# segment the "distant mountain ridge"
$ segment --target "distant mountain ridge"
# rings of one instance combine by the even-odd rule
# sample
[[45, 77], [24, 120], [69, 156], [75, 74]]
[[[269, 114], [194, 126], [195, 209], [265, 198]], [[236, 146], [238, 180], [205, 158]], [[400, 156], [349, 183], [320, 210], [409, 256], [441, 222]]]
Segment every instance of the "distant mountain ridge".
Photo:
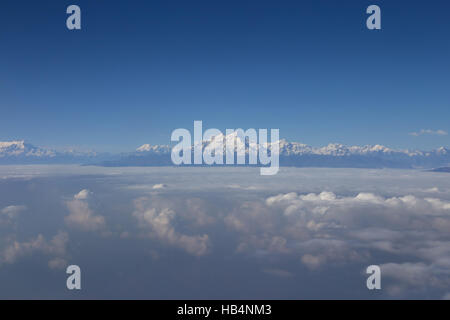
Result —
[[17, 141], [0, 142], [0, 164], [65, 164], [63, 163], [80, 164], [89, 161], [96, 161], [105, 160], [111, 157], [109, 154], [92, 152], [83, 152], [74, 150], [58, 151], [52, 149], [37, 147], [22, 140], [15, 140]]
[[[289, 142], [283, 139], [279, 143], [280, 166], [307, 167], [338, 167], [361, 168], [432, 168], [450, 165], [450, 149], [443, 147], [430, 151], [408, 150], [395, 150], [382, 145], [348, 146], [335, 143], [322, 147], [314, 147], [298, 142]], [[168, 145], [152, 145], [146, 144], [136, 149], [136, 151], [121, 158], [103, 162], [101, 166], [151, 166], [172, 165], [170, 156], [172, 148]], [[203, 141], [203, 150], [219, 150], [223, 147], [222, 155], [225, 154], [226, 144], [235, 139], [234, 151], [243, 150], [248, 155], [249, 150], [257, 148], [257, 144], [240, 140], [235, 134], [230, 136], [219, 135], [208, 141]], [[269, 142], [268, 149], [273, 148]]]
[[[430, 151], [408, 150], [397, 150], [380, 145], [350, 146], [334, 143], [321, 147], [314, 147], [298, 142], [289, 142], [283, 139], [279, 141], [280, 166], [309, 167], [338, 167], [361, 168], [423, 168], [427, 169], [450, 166], [450, 149], [443, 147]], [[36, 147], [21, 140], [0, 143], [0, 164], [41, 164], [68, 163], [88, 165], [109, 166], [172, 166], [171, 156], [172, 147], [168, 145], [155, 145], [145, 144], [137, 148], [135, 152], [113, 154], [75, 151], [71, 150], [62, 152], [44, 148]], [[219, 136], [203, 142], [203, 150], [212, 150], [236, 138], [234, 151], [243, 150], [247, 155], [249, 150], [257, 148], [258, 144], [243, 141], [235, 136]], [[273, 144], [268, 143], [268, 149], [271, 150]]]

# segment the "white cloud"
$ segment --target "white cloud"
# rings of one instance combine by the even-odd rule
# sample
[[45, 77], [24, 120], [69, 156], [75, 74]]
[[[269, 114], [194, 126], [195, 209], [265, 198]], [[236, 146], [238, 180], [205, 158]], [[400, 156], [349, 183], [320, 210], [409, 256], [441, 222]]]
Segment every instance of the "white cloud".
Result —
[[3, 249], [0, 254], [0, 263], [14, 263], [18, 259], [23, 256], [36, 252], [40, 252], [45, 254], [54, 256], [58, 257], [66, 255], [66, 246], [69, 238], [67, 233], [63, 232], [58, 232], [49, 242], [40, 234], [35, 238], [29, 241], [21, 242], [14, 240], [6, 241], [8, 242]]
[[85, 189], [82, 189], [84, 190], [81, 190], [78, 194], [74, 195], [74, 199], [77, 200], [87, 200], [89, 197], [91, 193], [89, 190]]
[[154, 185], [153, 185], [152, 189], [156, 190], [160, 189], [164, 189], [167, 188], [167, 185], [163, 184], [156, 184]]
[[[442, 272], [438, 267], [432, 264], [418, 263], [389, 263], [380, 265], [382, 277], [387, 284], [386, 289], [392, 295], [400, 295], [406, 293], [420, 292], [420, 291], [431, 287], [444, 289], [449, 287], [450, 283], [449, 272], [447, 271]], [[389, 280], [395, 280], [394, 284]]]
[[12, 219], [16, 217], [19, 213], [25, 210], [26, 210], [27, 207], [23, 205], [12, 205], [6, 207], [1, 210], [0, 211], [0, 216], [5, 216], [10, 219]]
[[87, 201], [86, 201], [91, 194], [88, 190], [84, 189], [74, 196], [74, 200], [66, 202], [66, 205], [70, 213], [65, 219], [66, 224], [72, 227], [78, 228], [85, 231], [95, 231], [104, 228], [105, 224], [105, 220], [103, 216], [99, 215], [95, 215], [93, 211], [91, 210]]
[[18, 205], [14, 206], [10, 206], [6, 207], [1, 210], [0, 211], [0, 225], [4, 224], [8, 225], [14, 221], [21, 212], [26, 210], [27, 208], [26, 206], [22, 205]]
[[325, 259], [324, 260], [324, 256], [320, 255], [314, 256], [316, 255], [306, 254], [301, 257], [301, 262], [309, 268], [312, 269], [316, 269], [321, 266], [320, 265], [324, 263]]
[[157, 202], [147, 198], [140, 198], [135, 200], [135, 211], [133, 212], [133, 216], [138, 219], [141, 226], [147, 230], [148, 236], [158, 239], [169, 244], [183, 249], [190, 254], [200, 256], [207, 253], [210, 245], [209, 237], [207, 234], [199, 235], [188, 235], [176, 231], [173, 224], [176, 218], [181, 218], [177, 214], [174, 209], [157, 203]]
[[433, 188], [428, 188], [423, 190], [423, 192], [430, 193], [438, 193], [440, 192], [439, 188], [435, 187], [431, 187]]
[[[257, 175], [246, 175], [238, 167], [225, 171], [217, 167], [208, 179], [194, 173], [180, 182], [178, 175], [168, 182], [173, 193], [153, 190], [154, 183], [147, 183], [145, 191], [134, 191], [137, 195], [148, 194], [132, 203], [125, 202], [131, 191], [104, 207], [112, 207], [117, 203], [132, 206], [127, 216], [110, 215], [111, 226], [116, 226], [112, 232], [123, 245], [146, 246], [141, 252], [162, 261], [168, 257], [160, 247], [172, 247], [196, 256], [216, 254], [226, 258], [229, 263], [254, 263], [256, 271], [279, 277], [306, 277], [315, 272], [317, 280], [321, 273], [339, 278], [345, 273], [353, 283], [356, 279], [364, 287], [366, 274], [362, 272], [370, 263], [382, 266], [382, 295], [387, 293], [403, 297], [444, 297], [450, 290], [450, 264], [450, 198], [448, 177], [422, 171], [392, 170], [291, 169], [286, 168], [276, 177], [264, 181]], [[69, 259], [66, 254], [49, 254], [50, 238], [45, 235], [16, 242], [16, 235], [0, 240], [0, 259], [6, 264], [5, 256], [11, 262], [33, 252], [48, 255], [49, 268], [62, 269]], [[105, 221], [92, 202], [94, 195], [87, 191], [70, 197], [66, 203], [68, 209], [67, 225], [89, 230], [104, 230]], [[136, 182], [163, 181], [168, 177], [152, 175]], [[256, 186], [255, 191], [244, 190], [246, 185]], [[210, 263], [208, 259], [193, 259], [200, 263]], [[141, 228], [137, 233], [135, 228], [137, 223]], [[334, 284], [323, 284], [325, 289]]]
[[421, 130], [417, 132], [414, 132], [408, 133], [413, 136], [430, 135], [436, 135], [443, 136], [448, 135], [448, 132], [447, 132], [443, 130], [437, 130], [425, 129], [421, 129]]
[[[358, 263], [363, 265], [369, 262], [375, 253], [384, 253], [384, 257], [395, 255], [397, 258], [395, 263], [388, 260], [381, 260], [379, 264], [383, 265], [382, 272], [390, 282], [388, 293], [393, 294], [405, 294], [407, 289], [426, 290], [431, 287], [442, 289], [442, 284], [450, 285], [450, 270], [450, 258], [450, 201], [431, 197], [420, 197], [412, 195], [385, 197], [372, 193], [361, 192], [353, 196], [339, 196], [332, 192], [326, 191], [318, 193], [298, 194], [294, 192], [278, 194], [261, 201], [247, 202], [225, 216], [224, 221], [226, 225], [237, 233], [239, 238], [238, 251], [251, 253], [260, 250], [270, 254], [289, 254], [298, 255], [302, 264], [313, 271], [332, 266]], [[271, 239], [277, 238], [280, 245], [275, 250]], [[411, 258], [421, 263], [411, 263]]]

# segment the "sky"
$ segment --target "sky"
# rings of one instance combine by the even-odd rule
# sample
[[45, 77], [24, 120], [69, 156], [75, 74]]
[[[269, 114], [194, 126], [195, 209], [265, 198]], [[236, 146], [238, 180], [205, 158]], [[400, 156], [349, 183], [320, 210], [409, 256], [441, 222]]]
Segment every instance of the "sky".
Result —
[[[281, 138], [319, 146], [334, 142], [352, 145], [381, 144], [395, 148], [430, 149], [449, 145], [450, 85], [449, 1], [352, 1], [255, 1], [251, 0], [229, 1], [151, 1], [59, 0], [21, 1], [5, 0], [0, 5], [0, 141], [23, 139], [38, 146], [90, 148], [101, 151], [130, 151], [145, 143], [168, 144], [172, 130], [179, 128], [193, 129], [193, 120], [202, 120], [205, 128], [279, 128]], [[66, 8], [72, 4], [80, 5], [82, 14], [82, 30], [71, 31], [66, 28]], [[382, 14], [382, 30], [366, 29], [366, 8], [372, 4], [380, 5]]]

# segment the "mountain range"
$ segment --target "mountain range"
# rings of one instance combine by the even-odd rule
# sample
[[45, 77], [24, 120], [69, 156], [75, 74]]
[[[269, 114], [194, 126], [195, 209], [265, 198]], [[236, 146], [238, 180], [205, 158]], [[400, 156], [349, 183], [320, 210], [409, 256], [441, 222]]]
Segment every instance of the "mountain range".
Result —
[[48, 148], [37, 147], [22, 140], [16, 140], [18, 141], [0, 142], [0, 164], [81, 164], [93, 161], [102, 161], [111, 158], [111, 155], [104, 153], [88, 152], [72, 150], [58, 151]]
[[[422, 168], [426, 169], [446, 166], [450, 166], [450, 149], [443, 147], [430, 151], [392, 149], [381, 145], [349, 146], [334, 143], [323, 147], [313, 147], [299, 142], [289, 142], [283, 139], [279, 141], [280, 166], [309, 167], [338, 167], [361, 168]], [[172, 146], [167, 145], [156, 145], [144, 144], [133, 152], [116, 154], [89, 152], [82, 152], [73, 150], [59, 151], [38, 147], [23, 141], [12, 141], [8, 142], [0, 142], [0, 164], [75, 164], [105, 166], [172, 166], [171, 155]], [[235, 151], [244, 149], [247, 155], [248, 150], [259, 146], [235, 137], [225, 136], [217, 136], [208, 141], [203, 142], [203, 149], [215, 149], [219, 142], [236, 138]], [[271, 149], [270, 143], [267, 149]]]

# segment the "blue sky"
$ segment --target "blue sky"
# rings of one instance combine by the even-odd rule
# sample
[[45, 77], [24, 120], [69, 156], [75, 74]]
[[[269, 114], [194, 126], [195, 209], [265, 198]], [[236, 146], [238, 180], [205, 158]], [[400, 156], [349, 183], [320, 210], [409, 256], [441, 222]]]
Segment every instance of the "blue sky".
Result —
[[[450, 25], [448, 1], [198, 1], [90, 1], [5, 1], [0, 4], [0, 140], [24, 139], [36, 145], [56, 147], [73, 146], [109, 151], [129, 151], [144, 143], [169, 144], [172, 129], [183, 127], [191, 129], [195, 120], [203, 120], [205, 128], [279, 128], [281, 137], [314, 145], [336, 142], [347, 144], [382, 144], [392, 147], [429, 149], [450, 144], [450, 135], [421, 135], [417, 137], [407, 134], [425, 129], [450, 131], [450, 40]], [[365, 28], [365, 10], [369, 4], [378, 4], [382, 11], [382, 31], [370, 31]], [[78, 4], [82, 10], [82, 31], [68, 31], [65, 24], [67, 5]]]

